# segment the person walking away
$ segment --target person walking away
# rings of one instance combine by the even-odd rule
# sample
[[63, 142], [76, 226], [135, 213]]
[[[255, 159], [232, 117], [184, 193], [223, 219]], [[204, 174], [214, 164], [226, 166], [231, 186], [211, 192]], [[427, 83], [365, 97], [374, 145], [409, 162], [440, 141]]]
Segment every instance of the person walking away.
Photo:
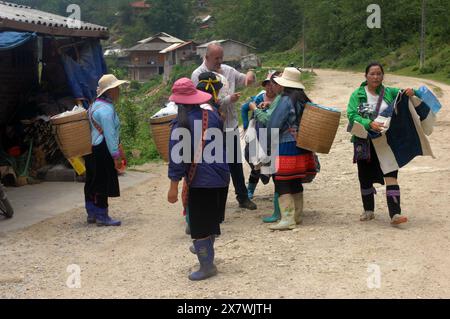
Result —
[[[221, 235], [220, 226], [225, 210], [230, 179], [229, 167], [226, 162], [225, 146], [222, 142], [223, 157], [218, 160], [206, 161], [203, 154], [212, 140], [205, 141], [210, 129], [215, 129], [223, 135], [222, 122], [217, 112], [209, 105], [203, 105], [211, 100], [212, 96], [207, 93], [197, 90], [191, 79], [183, 78], [174, 83], [170, 100], [178, 104], [178, 116], [173, 125], [169, 144], [170, 158], [168, 173], [170, 181], [170, 187], [168, 193], [168, 200], [171, 204], [178, 202], [178, 185], [184, 176], [188, 188], [183, 194], [183, 205], [189, 207], [189, 218], [191, 234], [196, 255], [200, 264], [200, 269], [191, 273], [188, 278], [193, 281], [200, 281], [217, 275], [217, 269], [214, 263], [215, 253], [214, 247], [215, 237]], [[185, 159], [183, 155], [175, 154], [174, 149], [179, 142], [173, 139], [178, 129], [189, 132], [189, 138], [182, 137], [183, 148], [190, 149], [191, 158]], [[195, 136], [194, 126], [201, 123], [201, 137]]]

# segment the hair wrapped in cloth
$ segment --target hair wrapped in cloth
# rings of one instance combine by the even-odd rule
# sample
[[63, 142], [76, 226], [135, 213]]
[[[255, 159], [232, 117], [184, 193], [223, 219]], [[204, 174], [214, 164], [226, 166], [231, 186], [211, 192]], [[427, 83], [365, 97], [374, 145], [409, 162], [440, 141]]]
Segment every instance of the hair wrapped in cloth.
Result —
[[214, 98], [216, 102], [218, 99], [218, 95], [221, 88], [222, 90], [223, 84], [214, 72], [204, 72], [199, 75], [199, 84], [197, 85], [197, 89], [211, 94]]

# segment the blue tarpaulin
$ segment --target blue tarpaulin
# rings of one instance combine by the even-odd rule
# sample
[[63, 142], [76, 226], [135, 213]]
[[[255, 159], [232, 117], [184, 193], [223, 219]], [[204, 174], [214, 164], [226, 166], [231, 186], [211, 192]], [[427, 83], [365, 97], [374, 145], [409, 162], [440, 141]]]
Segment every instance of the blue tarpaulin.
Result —
[[0, 50], [9, 50], [15, 48], [24, 44], [30, 40], [36, 37], [36, 33], [24, 32], [17, 32], [3, 31], [5, 32], [0, 32]]
[[68, 55], [63, 54], [62, 59], [69, 85], [73, 94], [74, 98], [83, 100], [85, 107], [88, 107], [88, 103], [93, 101], [97, 96], [96, 92], [99, 80], [103, 75], [107, 73], [107, 69], [105, 61], [104, 61], [102, 48], [99, 40], [89, 40], [79, 50], [79, 60], [76, 61]]

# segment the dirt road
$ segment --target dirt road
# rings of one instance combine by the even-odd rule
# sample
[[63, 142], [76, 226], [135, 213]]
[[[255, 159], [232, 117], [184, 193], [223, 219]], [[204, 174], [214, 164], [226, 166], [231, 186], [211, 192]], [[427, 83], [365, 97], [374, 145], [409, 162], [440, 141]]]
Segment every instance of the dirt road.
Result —
[[[450, 92], [450, 86], [424, 80], [388, 75], [386, 85], [401, 87], [417, 87], [423, 83], [440, 87], [444, 107], [439, 115], [438, 124], [431, 138], [432, 146], [437, 159], [420, 158], [401, 171], [402, 206], [411, 223], [396, 229], [389, 225], [384, 188], [378, 188], [376, 219], [368, 223], [358, 222], [362, 210], [355, 167], [352, 163], [352, 146], [345, 131], [346, 121], [344, 116], [331, 155], [321, 157], [322, 171], [314, 183], [305, 187], [306, 204], [303, 225], [293, 232], [270, 232], [260, 219], [271, 212], [273, 185], [259, 186], [256, 193], [257, 212], [240, 211], [230, 191], [227, 219], [223, 227], [223, 235], [216, 243], [216, 253], [219, 275], [205, 282], [193, 283], [187, 279], [188, 272], [197, 264], [196, 258], [187, 251], [191, 240], [185, 235], [180, 204], [171, 207], [165, 200], [168, 183], [166, 165], [151, 164], [143, 168], [161, 177], [158, 184], [144, 184], [124, 193], [120, 199], [112, 201], [112, 215], [123, 220], [122, 228], [100, 228], [85, 225], [85, 211], [77, 209], [20, 231], [0, 234], [0, 297], [15, 298], [101, 298], [105, 297], [124, 298], [130, 297], [145, 298], [421, 298], [450, 297]], [[319, 70], [315, 89], [308, 94], [315, 102], [345, 109], [350, 94], [363, 80], [363, 74]], [[74, 263], [81, 268], [81, 289], [69, 289], [66, 284], [69, 274], [66, 268]], [[368, 288], [368, 281], [379, 268], [381, 277], [380, 288]]]

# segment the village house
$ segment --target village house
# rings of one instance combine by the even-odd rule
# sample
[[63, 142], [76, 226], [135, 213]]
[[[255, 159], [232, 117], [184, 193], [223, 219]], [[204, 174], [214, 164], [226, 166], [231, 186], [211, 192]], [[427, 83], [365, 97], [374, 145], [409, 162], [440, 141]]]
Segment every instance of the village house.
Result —
[[140, 41], [132, 48], [126, 50], [129, 54], [129, 63], [128, 67], [129, 73], [129, 79], [137, 81], [146, 81], [157, 75], [164, 75], [164, 79], [169, 76], [173, 66], [182, 62], [193, 58], [196, 53], [196, 48], [195, 43], [182, 40], [163, 32], [161, 32], [151, 37]]
[[226, 40], [221, 40], [209, 42], [201, 45], [197, 46], [197, 53], [201, 58], [205, 58], [207, 48], [210, 43], [218, 43], [223, 47], [224, 51], [224, 62], [235, 62], [240, 61], [242, 57], [247, 56], [253, 51], [257, 49], [252, 46], [234, 40], [228, 39]]
[[146, 11], [150, 8], [151, 8], [151, 5], [147, 3], [145, 2], [147, 1], [134, 1], [136, 2], [132, 2], [128, 5], [132, 8], [134, 14], [136, 15]]

